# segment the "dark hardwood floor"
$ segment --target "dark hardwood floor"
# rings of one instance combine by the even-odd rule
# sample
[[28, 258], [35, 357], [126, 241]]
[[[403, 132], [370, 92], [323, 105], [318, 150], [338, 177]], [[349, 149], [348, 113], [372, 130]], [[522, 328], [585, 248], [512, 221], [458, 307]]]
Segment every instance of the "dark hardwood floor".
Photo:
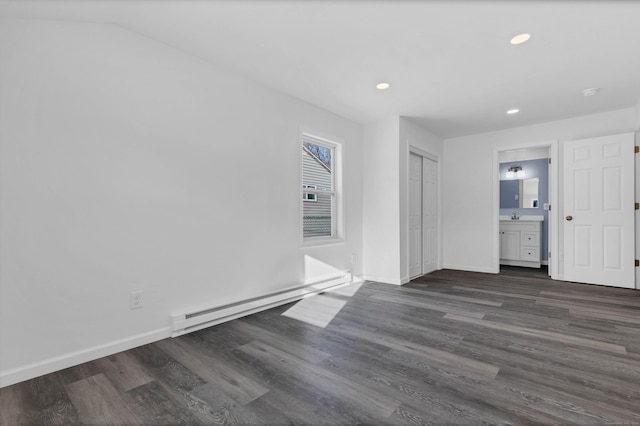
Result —
[[504, 276], [516, 276], [520, 277], [541, 278], [550, 279], [547, 266], [543, 265], [539, 268], [518, 267], [516, 266], [500, 265], [500, 274]]
[[640, 291], [552, 281], [543, 274], [533, 276], [527, 271], [505, 271], [497, 275], [442, 270], [400, 287], [375, 283], [349, 287], [303, 300], [299, 306], [287, 305], [187, 335], [154, 343], [1, 389], [0, 390], [0, 425], [28, 424], [153, 424], [447, 424], [640, 424]]

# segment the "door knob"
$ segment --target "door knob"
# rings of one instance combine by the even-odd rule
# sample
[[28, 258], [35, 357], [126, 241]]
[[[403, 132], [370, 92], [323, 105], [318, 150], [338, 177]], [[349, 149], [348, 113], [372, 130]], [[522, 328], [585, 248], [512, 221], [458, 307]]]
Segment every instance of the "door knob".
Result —
[[566, 216], [566, 220], [569, 221], [570, 221], [574, 218], [570, 215], [568, 216]]

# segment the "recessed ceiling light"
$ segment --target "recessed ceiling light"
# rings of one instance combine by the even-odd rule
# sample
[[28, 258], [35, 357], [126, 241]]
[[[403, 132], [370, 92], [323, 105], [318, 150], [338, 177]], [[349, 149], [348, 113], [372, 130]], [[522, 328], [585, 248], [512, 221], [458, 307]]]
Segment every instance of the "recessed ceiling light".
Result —
[[510, 115], [516, 114], [519, 113], [520, 110], [516, 108], [508, 110], [505, 112]]
[[390, 83], [386, 82], [381, 82], [377, 84], [376, 83], [376, 88], [380, 90], [385, 90], [391, 87]]
[[518, 45], [524, 43], [530, 39], [531, 38], [531, 34], [527, 33], [523, 33], [515, 36], [510, 40], [510, 43], [514, 45]]
[[600, 88], [590, 88], [583, 90], [582, 94], [586, 97], [592, 96], [599, 92]]

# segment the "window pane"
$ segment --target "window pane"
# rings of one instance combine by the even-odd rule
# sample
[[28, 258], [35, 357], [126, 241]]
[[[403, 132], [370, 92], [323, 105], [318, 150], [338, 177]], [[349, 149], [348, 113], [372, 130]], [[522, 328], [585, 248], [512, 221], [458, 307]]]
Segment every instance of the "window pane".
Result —
[[303, 200], [308, 201], [315, 202], [316, 200], [316, 194], [307, 193], [303, 193]]
[[333, 194], [309, 194], [316, 197], [316, 202], [310, 203], [309, 202], [303, 203], [303, 233], [304, 237], [309, 237], [332, 236], [332, 212]]
[[330, 190], [333, 188], [332, 167], [333, 156], [332, 149], [324, 146], [303, 141], [303, 147], [302, 151], [303, 159], [303, 186], [308, 185], [313, 188]]
[[[334, 154], [333, 147], [302, 140], [302, 184], [304, 188], [333, 191], [333, 162]], [[334, 210], [335, 196], [332, 192], [327, 194], [323, 193], [316, 194], [303, 192], [303, 217], [303, 237], [333, 237], [334, 219], [333, 214]]]

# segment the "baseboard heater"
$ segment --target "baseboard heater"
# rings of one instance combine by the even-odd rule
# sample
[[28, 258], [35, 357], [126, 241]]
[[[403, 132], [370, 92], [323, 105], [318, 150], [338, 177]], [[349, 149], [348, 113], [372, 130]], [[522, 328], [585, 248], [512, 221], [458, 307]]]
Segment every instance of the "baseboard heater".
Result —
[[335, 287], [352, 282], [352, 276], [350, 272], [343, 272], [339, 276], [312, 283], [289, 288], [284, 290], [229, 304], [208, 308], [195, 310], [195, 311], [171, 316], [172, 338], [238, 318], [298, 300], [306, 296], [319, 293]]

